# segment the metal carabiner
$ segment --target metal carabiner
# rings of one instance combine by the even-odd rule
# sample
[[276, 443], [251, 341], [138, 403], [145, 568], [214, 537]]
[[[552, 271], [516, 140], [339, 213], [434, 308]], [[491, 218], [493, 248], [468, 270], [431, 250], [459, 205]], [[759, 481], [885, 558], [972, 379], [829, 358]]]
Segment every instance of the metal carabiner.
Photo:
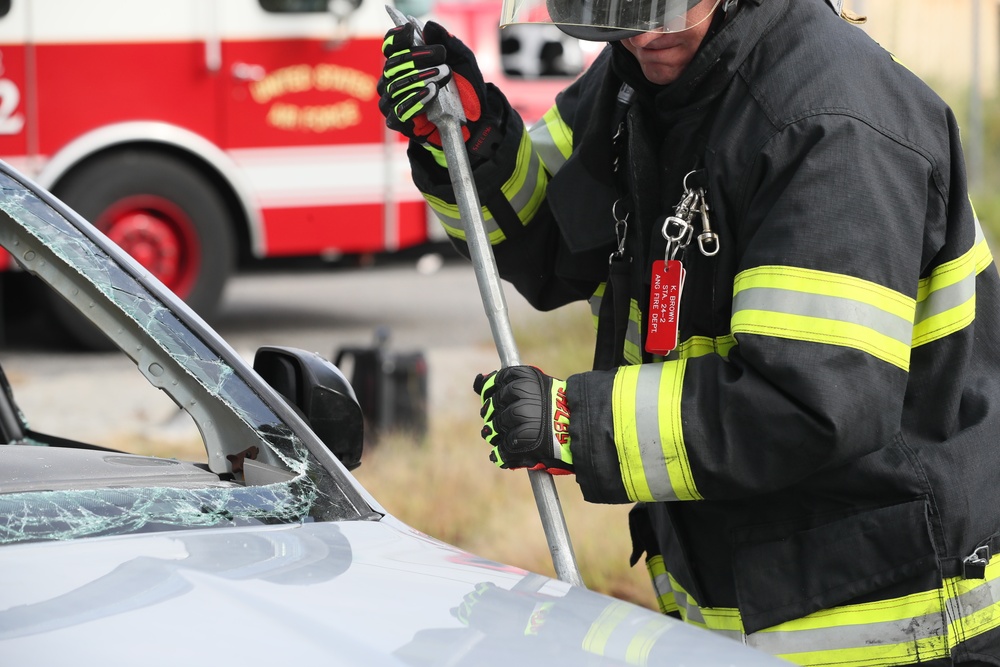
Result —
[[709, 208], [706, 197], [702, 194], [700, 205], [700, 212], [702, 220], [702, 233], [697, 236], [699, 249], [704, 256], [709, 257], [716, 255], [719, 251], [720, 246], [718, 234], [711, 230], [709, 215]]
[[664, 238], [669, 242], [675, 243], [682, 247], [686, 247], [692, 238], [694, 229], [688, 220], [677, 216], [668, 216], [664, 221], [661, 231]]
[[622, 200], [618, 199], [613, 203], [612, 210], [612, 214], [615, 221], [615, 231], [617, 242], [617, 249], [609, 257], [609, 263], [617, 259], [621, 259], [625, 253], [625, 244], [627, 236], [628, 223], [627, 222], [629, 214], [625, 212], [624, 216], [620, 215], [618, 211], [618, 207]]

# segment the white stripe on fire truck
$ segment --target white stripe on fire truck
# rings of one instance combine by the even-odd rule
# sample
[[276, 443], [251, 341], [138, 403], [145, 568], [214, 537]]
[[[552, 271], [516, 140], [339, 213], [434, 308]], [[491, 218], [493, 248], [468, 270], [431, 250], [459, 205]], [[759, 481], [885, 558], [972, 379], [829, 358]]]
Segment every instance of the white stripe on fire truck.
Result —
[[424, 201], [412, 181], [405, 153], [405, 143], [391, 149], [390, 159], [386, 164], [386, 147], [381, 144], [279, 148], [236, 149], [227, 152], [242, 173], [262, 208], [285, 208], [372, 203], [381, 203], [387, 200], [406, 201]]

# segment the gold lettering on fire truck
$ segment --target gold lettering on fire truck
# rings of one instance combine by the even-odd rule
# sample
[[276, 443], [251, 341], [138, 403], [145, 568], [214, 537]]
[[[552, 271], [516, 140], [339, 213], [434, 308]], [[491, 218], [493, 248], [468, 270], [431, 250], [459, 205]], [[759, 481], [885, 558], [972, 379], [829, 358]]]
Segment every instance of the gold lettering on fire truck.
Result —
[[250, 87], [252, 98], [259, 103], [265, 103], [276, 97], [291, 93], [309, 91], [312, 86], [312, 68], [308, 65], [295, 65], [282, 68], [269, 73], [261, 80], [253, 83]]
[[296, 130], [316, 132], [348, 128], [359, 124], [361, 120], [361, 110], [356, 100], [346, 100], [332, 105], [300, 106], [282, 103], [275, 103], [270, 109], [267, 116], [267, 124], [282, 130]]
[[358, 99], [367, 101], [375, 98], [377, 80], [372, 76], [359, 70], [328, 64], [319, 64], [314, 68], [313, 77], [315, 89], [325, 91], [329, 90], [342, 92]]
[[[356, 100], [367, 101], [375, 99], [377, 79], [371, 75], [356, 69], [324, 63], [313, 66], [305, 64], [288, 66], [271, 72], [259, 81], [250, 84], [250, 92], [253, 99], [260, 104], [273, 103], [267, 113], [266, 122], [271, 126], [282, 130], [318, 132], [343, 129], [359, 124], [361, 120], [361, 107]], [[342, 93], [352, 98], [332, 104], [303, 106], [274, 100], [288, 94], [313, 91]]]

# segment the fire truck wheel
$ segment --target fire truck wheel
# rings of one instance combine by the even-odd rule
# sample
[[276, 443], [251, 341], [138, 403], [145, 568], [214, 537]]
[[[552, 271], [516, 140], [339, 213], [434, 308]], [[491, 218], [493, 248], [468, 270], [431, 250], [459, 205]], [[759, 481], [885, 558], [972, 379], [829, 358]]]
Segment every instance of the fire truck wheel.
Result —
[[[235, 265], [236, 242], [226, 207], [220, 195], [206, 178], [178, 158], [139, 150], [128, 150], [96, 158], [70, 173], [53, 191], [58, 197], [104, 232], [207, 320], [214, 313], [226, 281]], [[86, 350], [110, 349], [111, 342], [59, 299], [53, 301], [54, 311], [71, 339]]]

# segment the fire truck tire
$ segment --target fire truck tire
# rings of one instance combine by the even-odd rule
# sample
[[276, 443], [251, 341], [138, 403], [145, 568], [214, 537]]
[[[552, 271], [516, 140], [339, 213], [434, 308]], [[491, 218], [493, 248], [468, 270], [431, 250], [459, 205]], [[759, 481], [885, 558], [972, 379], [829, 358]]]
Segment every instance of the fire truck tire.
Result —
[[[219, 192], [195, 169], [177, 157], [138, 150], [126, 150], [97, 158], [70, 174], [53, 190], [56, 195], [129, 253], [205, 319], [214, 314], [226, 282], [235, 265], [236, 241], [227, 208]], [[70, 341], [87, 350], [108, 350], [113, 343], [58, 297], [51, 304]]]

